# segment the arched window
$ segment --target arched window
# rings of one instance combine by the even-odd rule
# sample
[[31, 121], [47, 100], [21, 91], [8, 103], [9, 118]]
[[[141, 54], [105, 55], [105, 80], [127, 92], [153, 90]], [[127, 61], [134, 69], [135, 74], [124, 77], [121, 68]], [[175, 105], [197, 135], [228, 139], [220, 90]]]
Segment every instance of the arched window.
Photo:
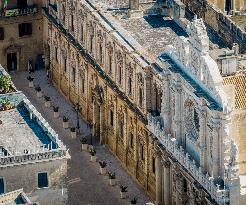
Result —
[[94, 36], [92, 35], [90, 35], [90, 52], [93, 53], [93, 40]]
[[143, 92], [141, 86], [139, 89], [139, 104], [142, 108], [143, 104]]
[[145, 159], [144, 146], [143, 144], [140, 144], [140, 159], [143, 160]]
[[82, 22], [81, 27], [80, 31], [81, 30], [80, 38], [81, 42], [84, 42], [84, 27]]
[[66, 9], [64, 3], [62, 6], [62, 23], [65, 24], [66, 16]]
[[128, 81], [128, 94], [131, 95], [132, 95], [132, 76], [129, 76]]
[[71, 14], [71, 31], [74, 32], [74, 27], [75, 29], [74, 24], [74, 16], [75, 15]]
[[109, 74], [112, 74], [112, 56], [113, 55], [109, 54]]
[[114, 108], [110, 109], [110, 117], [109, 115], [110, 120], [110, 124], [113, 128], [114, 124], [114, 113], [113, 109]]
[[102, 42], [100, 42], [99, 45], [99, 60], [102, 65], [103, 62], [103, 49]]
[[122, 66], [123, 68], [122, 62], [119, 62], [118, 65], [118, 83], [121, 84], [122, 84]]
[[130, 148], [133, 148], [134, 146], [134, 137], [133, 133], [130, 133]]

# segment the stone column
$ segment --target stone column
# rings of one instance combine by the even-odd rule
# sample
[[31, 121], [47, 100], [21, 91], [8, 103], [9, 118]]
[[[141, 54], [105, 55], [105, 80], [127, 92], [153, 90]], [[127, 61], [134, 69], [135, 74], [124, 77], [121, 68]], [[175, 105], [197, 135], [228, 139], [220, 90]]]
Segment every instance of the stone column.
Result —
[[182, 137], [181, 130], [182, 132], [181, 127], [181, 92], [182, 94], [181, 89], [181, 87], [179, 86], [177, 86], [175, 90], [175, 114], [174, 119], [176, 130], [175, 128], [176, 134], [176, 138], [178, 143], [181, 144], [181, 139]]
[[156, 176], [156, 204], [159, 205], [161, 204], [162, 200], [162, 171], [161, 160], [160, 153], [157, 153], [156, 160], [155, 158]]
[[181, 190], [179, 189], [181, 189], [180, 185], [181, 181], [181, 175], [180, 174], [176, 174], [176, 205], [181, 205], [182, 204], [181, 197]]
[[206, 149], [206, 138], [205, 140], [206, 136], [206, 112], [201, 110], [200, 113], [199, 117], [200, 119], [200, 126], [199, 130], [200, 129], [199, 133], [200, 143], [200, 155], [201, 157], [200, 164], [202, 171], [205, 171], [207, 168], [207, 163], [206, 165], [207, 161], [206, 156], [207, 156]]
[[105, 122], [104, 117], [104, 107], [102, 103], [100, 106], [100, 144], [101, 144], [105, 143], [104, 134], [105, 130], [104, 129], [104, 120]]
[[164, 188], [163, 186], [164, 192], [164, 205], [170, 205], [171, 203], [171, 186], [172, 188], [171, 184], [170, 179], [170, 174], [171, 168], [170, 170], [171, 163], [169, 161], [165, 161], [164, 164]]
[[213, 127], [212, 134], [213, 144], [213, 148], [212, 152], [213, 162], [212, 167], [213, 165], [212, 172], [212, 177], [214, 177], [214, 178], [218, 176], [219, 172], [220, 165], [219, 162], [219, 125], [217, 124], [216, 123]]
[[168, 76], [167, 75], [164, 79], [163, 91], [162, 104], [162, 114], [164, 122], [164, 130], [168, 133], [170, 133], [171, 126], [170, 123], [170, 93], [169, 86], [170, 84]]

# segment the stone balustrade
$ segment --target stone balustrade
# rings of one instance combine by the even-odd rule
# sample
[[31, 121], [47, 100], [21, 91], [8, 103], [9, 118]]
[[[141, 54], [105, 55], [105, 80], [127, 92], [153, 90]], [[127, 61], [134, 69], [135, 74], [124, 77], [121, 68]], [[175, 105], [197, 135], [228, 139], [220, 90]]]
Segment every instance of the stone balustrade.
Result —
[[0, 167], [13, 166], [19, 164], [34, 163], [34, 162], [50, 160], [54, 159], [63, 158], [67, 156], [67, 151], [64, 149], [62, 149], [58, 148], [60, 149], [50, 150], [45, 150], [45, 148], [42, 152], [25, 154], [12, 156], [1, 157], [0, 160]]
[[25, 98], [23, 99], [24, 105], [32, 116], [32, 118], [36, 118], [37, 122], [41, 127], [42, 129], [46, 131], [48, 136], [49, 136], [52, 141], [53, 142], [57, 144], [57, 147], [61, 148], [65, 150], [66, 150], [66, 148], [59, 138], [58, 139], [58, 134], [52, 129], [48, 123], [42, 116], [35, 108], [30, 102], [27, 98]]
[[184, 149], [182, 147], [178, 147], [177, 142], [174, 138], [172, 138], [170, 134], [166, 134], [161, 128], [160, 122], [157, 117], [153, 117], [150, 113], [148, 116], [148, 128], [159, 141], [165, 148], [166, 150], [170, 152], [181, 165], [197, 180], [203, 188], [207, 190], [213, 199], [219, 204], [224, 204], [224, 202], [228, 202], [229, 200], [229, 190], [219, 186], [219, 185], [214, 184], [214, 182], [213, 178], [208, 175], [208, 173], [205, 175], [202, 171], [201, 167], [197, 167], [195, 161], [190, 158], [188, 153], [185, 153]]

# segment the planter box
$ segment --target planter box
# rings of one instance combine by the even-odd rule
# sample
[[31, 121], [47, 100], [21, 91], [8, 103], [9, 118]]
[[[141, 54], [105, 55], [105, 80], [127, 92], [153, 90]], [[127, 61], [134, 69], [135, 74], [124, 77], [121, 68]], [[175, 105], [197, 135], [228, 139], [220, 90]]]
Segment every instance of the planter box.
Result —
[[82, 144], [82, 151], [87, 151], [88, 149], [88, 144]]
[[92, 162], [96, 162], [97, 161], [97, 157], [95, 156], [91, 156], [90, 162], [91, 161]]
[[71, 138], [74, 139], [76, 138], [76, 132], [71, 132]]
[[36, 96], [37, 94], [37, 97], [41, 98], [39, 97], [42, 97], [42, 91], [38, 91], [40, 92], [37, 92]]
[[63, 122], [63, 128], [66, 129], [69, 127], [69, 122]]
[[53, 118], [59, 118], [59, 112], [54, 112], [53, 116], [55, 117]]
[[47, 107], [47, 108], [51, 106], [51, 101], [45, 101], [45, 107]]
[[34, 82], [33, 81], [29, 81], [29, 86], [30, 88], [34, 87]]
[[102, 168], [100, 166], [100, 174], [102, 175], [106, 175], [107, 171], [106, 167]]
[[121, 199], [125, 199], [126, 197], [126, 193], [128, 192], [120, 192], [120, 197]]
[[116, 179], [109, 179], [109, 183], [111, 186], [115, 186], [116, 184]]

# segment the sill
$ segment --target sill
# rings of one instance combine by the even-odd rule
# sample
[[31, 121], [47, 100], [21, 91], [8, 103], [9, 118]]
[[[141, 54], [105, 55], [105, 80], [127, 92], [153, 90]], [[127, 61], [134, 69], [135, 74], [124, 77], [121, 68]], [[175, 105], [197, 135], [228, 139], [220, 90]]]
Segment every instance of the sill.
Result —
[[21, 36], [18, 37], [22, 39], [22, 38], [25, 39], [23, 38], [28, 38], [32, 36], [32, 34], [29, 34]]

